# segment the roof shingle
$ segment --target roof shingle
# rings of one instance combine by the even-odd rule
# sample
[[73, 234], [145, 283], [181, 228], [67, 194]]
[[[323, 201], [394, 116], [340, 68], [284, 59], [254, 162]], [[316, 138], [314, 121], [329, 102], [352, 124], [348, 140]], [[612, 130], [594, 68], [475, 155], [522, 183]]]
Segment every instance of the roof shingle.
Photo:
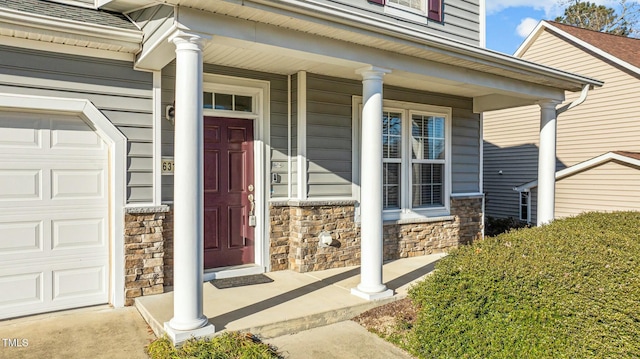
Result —
[[63, 4], [44, 0], [0, 0], [0, 9], [5, 8], [40, 15], [69, 20], [77, 21], [89, 24], [95, 24], [129, 30], [138, 30], [136, 26], [125, 16], [119, 13], [109, 11], [92, 9]]
[[636, 67], [640, 67], [640, 39], [632, 38], [589, 30], [552, 21], [546, 21], [551, 25], [565, 32], [622, 60]]

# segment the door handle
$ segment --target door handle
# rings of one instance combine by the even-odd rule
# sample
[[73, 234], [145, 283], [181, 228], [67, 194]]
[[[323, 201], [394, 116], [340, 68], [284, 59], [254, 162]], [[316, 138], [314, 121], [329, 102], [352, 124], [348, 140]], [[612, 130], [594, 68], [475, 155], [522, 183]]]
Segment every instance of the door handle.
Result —
[[255, 203], [254, 196], [253, 194], [249, 194], [248, 197], [249, 203], [250, 201], [249, 221], [249, 226], [255, 227], [256, 225], [256, 216], [254, 215]]

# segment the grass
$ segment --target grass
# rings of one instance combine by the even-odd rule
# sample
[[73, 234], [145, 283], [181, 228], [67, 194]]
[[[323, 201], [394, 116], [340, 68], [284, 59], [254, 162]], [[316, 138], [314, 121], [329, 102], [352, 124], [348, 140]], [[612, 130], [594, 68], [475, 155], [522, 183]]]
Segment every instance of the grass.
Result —
[[215, 337], [210, 340], [204, 339], [192, 339], [186, 342], [177, 349], [167, 337], [163, 337], [156, 340], [149, 345], [147, 349], [147, 354], [153, 359], [179, 359], [183, 358], [204, 359], [272, 359], [283, 358], [275, 347], [269, 345], [261, 342], [254, 336], [250, 334], [234, 332], [227, 332]]
[[395, 331], [384, 336], [419, 358], [640, 358], [640, 212], [618, 212], [608, 214], [592, 213], [554, 222], [547, 226], [512, 231], [456, 250], [440, 261], [434, 274], [412, 288], [409, 295], [418, 312], [416, 319], [410, 325], [398, 319]]

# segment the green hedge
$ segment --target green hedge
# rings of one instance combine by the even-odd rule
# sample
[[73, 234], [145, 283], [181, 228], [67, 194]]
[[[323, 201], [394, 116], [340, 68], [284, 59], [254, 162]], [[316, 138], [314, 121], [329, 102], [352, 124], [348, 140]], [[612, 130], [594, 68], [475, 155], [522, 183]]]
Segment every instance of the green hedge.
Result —
[[275, 347], [263, 343], [254, 336], [248, 333], [230, 332], [226, 332], [209, 340], [205, 339], [192, 339], [186, 342], [177, 349], [167, 337], [163, 337], [156, 340], [148, 346], [147, 351], [150, 358], [155, 359], [180, 359], [184, 358], [211, 359], [277, 359], [282, 357]]
[[435, 273], [411, 289], [410, 296], [419, 309], [418, 319], [404, 341], [407, 350], [421, 358], [640, 358], [640, 212], [619, 212], [610, 214], [592, 213], [554, 222], [546, 226], [513, 231], [456, 250], [439, 262]]

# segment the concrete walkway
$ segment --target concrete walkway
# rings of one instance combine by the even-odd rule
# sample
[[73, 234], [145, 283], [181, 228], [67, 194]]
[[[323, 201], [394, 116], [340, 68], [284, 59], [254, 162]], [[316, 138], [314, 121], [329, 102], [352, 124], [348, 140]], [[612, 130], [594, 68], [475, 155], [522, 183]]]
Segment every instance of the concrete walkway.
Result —
[[[265, 274], [275, 281], [269, 283], [222, 289], [218, 289], [208, 282], [203, 284], [203, 311], [218, 332], [226, 330], [233, 331], [248, 331], [263, 338], [270, 338], [290, 334], [347, 320], [371, 308], [406, 297], [409, 286], [415, 281], [432, 271], [436, 261], [442, 258], [442, 254], [396, 260], [385, 263], [383, 269], [383, 279], [388, 287], [396, 292], [393, 297], [375, 301], [367, 301], [351, 294], [350, 290], [360, 282], [359, 267], [340, 268], [308, 273], [300, 273], [289, 271], [272, 272]], [[173, 314], [173, 292], [137, 298], [135, 305], [157, 335], [164, 335], [163, 323], [171, 319]]]
[[[131, 307], [115, 309], [105, 306], [101, 306], [33, 316], [10, 320], [0, 321], [0, 358], [13, 359], [23, 358], [82, 359], [114, 358], [141, 359], [148, 358], [144, 349], [155, 337], [146, 323], [135, 308]], [[19, 347], [11, 344], [1, 339], [18, 339]]]
[[327, 359], [331, 358], [348, 359], [411, 359], [410, 355], [392, 344], [369, 332], [363, 327], [352, 321], [346, 321], [308, 330], [295, 334], [278, 337], [267, 340], [268, 343], [274, 345], [286, 358], [295, 359]]

